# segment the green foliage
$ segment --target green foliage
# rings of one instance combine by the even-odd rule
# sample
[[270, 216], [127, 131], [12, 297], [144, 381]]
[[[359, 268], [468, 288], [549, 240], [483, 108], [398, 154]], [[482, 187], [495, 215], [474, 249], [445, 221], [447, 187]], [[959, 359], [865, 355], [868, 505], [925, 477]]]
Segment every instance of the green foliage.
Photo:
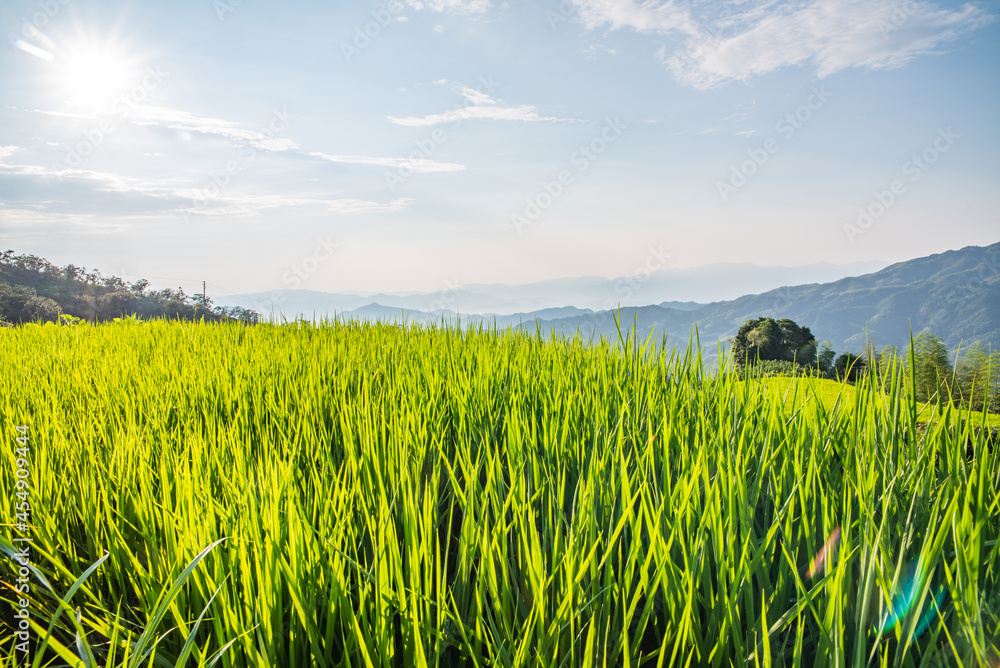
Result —
[[[918, 406], [900, 376], [866, 376], [828, 403], [816, 401], [811, 377], [776, 392], [777, 379], [743, 381], [705, 373], [698, 350], [674, 351], [625, 336], [611, 344], [501, 332], [359, 324], [240, 325], [153, 321], [140, 325], [24, 326], [0, 331], [0, 414], [8, 443], [19, 423], [29, 425], [33, 554], [51, 589], [32, 581], [33, 634], [51, 642], [38, 663], [87, 666], [206, 665], [221, 651], [224, 666], [863, 666], [990, 665], [1000, 623], [1000, 448], [989, 449], [950, 406], [918, 426]], [[0, 498], [15, 498], [15, 449], [0, 448]], [[3, 536], [17, 523], [12, 502], [0, 504]], [[13, 634], [0, 632], [0, 665], [9, 667]], [[11, 588], [3, 588], [0, 605], [11, 608]]]
[[838, 356], [834, 364], [834, 369], [836, 378], [850, 382], [856, 382], [867, 372], [867, 366], [864, 358], [849, 352], [845, 352]]
[[737, 368], [752, 365], [759, 361], [769, 360], [795, 362], [809, 366], [816, 363], [816, 341], [808, 327], [801, 327], [789, 319], [776, 320], [765, 317], [760, 317], [754, 320], [746, 320], [734, 338], [732, 352]]
[[967, 405], [977, 409], [985, 408], [994, 412], [1000, 412], [1000, 351], [989, 353], [982, 344], [976, 343], [964, 353], [958, 365], [958, 374], [953, 391], [953, 399], [961, 405]]
[[949, 351], [941, 338], [926, 331], [915, 337], [904, 353], [903, 361], [908, 368], [912, 367], [916, 395], [919, 401], [928, 401], [932, 399], [950, 400], [950, 390], [954, 380], [954, 371], [949, 359]]
[[59, 318], [60, 312], [59, 305], [51, 299], [37, 295], [34, 289], [22, 286], [12, 286], [5, 283], [0, 283], [0, 320], [16, 323], [22, 323], [42, 321], [47, 322], [54, 322]]
[[751, 366], [743, 367], [739, 369], [740, 378], [790, 377], [800, 377], [808, 375], [815, 372], [814, 368], [804, 366], [804, 365], [785, 360], [764, 360], [756, 363]]
[[883, 347], [878, 356], [879, 363], [879, 367], [883, 374], [892, 369], [895, 365], [903, 362], [897, 347], [890, 344]]
[[833, 364], [836, 354], [830, 341], [824, 341], [820, 347], [817, 362], [817, 367], [822, 374], [830, 374], [833, 370]]
[[145, 319], [156, 318], [221, 321], [234, 318], [246, 323], [258, 322], [260, 316], [249, 309], [212, 307], [211, 300], [187, 294], [181, 289], [148, 290], [148, 282], [144, 279], [128, 284], [119, 277], [107, 277], [98, 272], [71, 265], [60, 268], [39, 257], [31, 255], [16, 255], [11, 251], [0, 254], [0, 319], [17, 323], [32, 322], [37, 320], [54, 321], [64, 312], [80, 318], [100, 322], [131, 315]]

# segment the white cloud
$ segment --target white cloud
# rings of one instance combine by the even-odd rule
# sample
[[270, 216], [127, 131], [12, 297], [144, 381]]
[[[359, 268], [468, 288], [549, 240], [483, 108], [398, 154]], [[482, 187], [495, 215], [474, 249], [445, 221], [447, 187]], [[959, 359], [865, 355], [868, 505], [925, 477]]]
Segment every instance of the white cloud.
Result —
[[[580, 122], [576, 119], [539, 115], [537, 107], [530, 105], [511, 107], [502, 106], [502, 102], [481, 89], [477, 89], [446, 79], [439, 79], [432, 82], [434, 84], [453, 84], [455, 92], [467, 101], [465, 105], [441, 113], [420, 117], [402, 117], [388, 116], [389, 121], [398, 125], [414, 127], [435, 125], [473, 119], [521, 121], [530, 122]], [[492, 91], [495, 84], [489, 83], [481, 79], [486, 87]]]
[[417, 10], [427, 10], [451, 14], [462, 15], [475, 15], [485, 13], [493, 4], [488, 0], [406, 0], [407, 5]]
[[734, 80], [742, 80], [792, 65], [812, 65], [821, 78], [851, 66], [875, 69], [900, 67], [919, 55], [932, 53], [961, 33], [978, 28], [993, 19], [977, 6], [966, 5], [956, 11], [940, 10], [927, 3], [910, 2], [911, 11], [897, 28], [891, 21], [893, 6], [887, 2], [873, 3], [862, 0], [823, 0], [804, 7], [773, 13], [742, 32], [731, 37], [698, 42], [689, 42], [687, 49], [669, 58], [666, 63], [679, 80], [699, 88], [709, 88]]
[[[58, 169], [35, 165], [14, 165], [2, 162], [2, 158], [10, 156], [17, 147], [1, 147], [0, 152], [0, 173], [17, 176], [49, 179], [46, 189], [53, 190], [53, 183], [74, 187], [74, 195], [79, 197], [79, 186], [93, 192], [131, 197], [127, 205], [129, 213], [140, 216], [178, 214], [245, 216], [256, 214], [265, 209], [300, 207], [322, 208], [334, 213], [375, 213], [396, 211], [406, 208], [413, 200], [409, 198], [399, 198], [386, 203], [350, 198], [328, 199], [297, 195], [248, 193], [234, 188], [211, 191], [174, 179], [146, 179], [120, 174], [81, 169]], [[38, 211], [46, 211], [45, 203], [38, 203]]]
[[751, 118], [756, 104], [756, 100], [752, 100], [748, 107], [743, 104], [737, 105], [737, 111], [721, 119], [720, 122], [729, 122], [738, 123]]
[[104, 217], [91, 214], [68, 214], [36, 209], [12, 207], [0, 202], [0, 221], [8, 230], [6, 236], [8, 241], [15, 240], [26, 240], [26, 243], [34, 244], [46, 236], [57, 234], [113, 234], [126, 230], [128, 226], [120, 222], [110, 222]]
[[695, 3], [685, 6], [675, 1], [638, 3], [631, 0], [574, 0], [583, 24], [591, 29], [608, 26], [612, 29], [628, 27], [640, 32], [679, 33], [686, 35], [683, 47], [671, 54], [663, 47], [657, 54], [680, 82], [699, 88], [708, 89], [735, 80], [745, 81], [787, 66], [811, 66], [821, 78], [850, 67], [877, 69], [900, 67], [919, 56], [936, 53], [959, 35], [982, 27], [994, 19], [979, 4], [967, 4], [955, 9], [942, 9], [929, 2], [917, 0], [815, 0], [808, 2], [766, 0], [720, 17], [695, 17]]
[[0, 146], [0, 161], [2, 161], [6, 158], [12, 155], [20, 149], [16, 146]]
[[456, 163], [447, 163], [426, 159], [394, 158], [386, 158], [352, 155], [331, 155], [318, 152], [311, 152], [307, 155], [318, 157], [331, 162], [350, 164], [367, 164], [393, 168], [408, 168], [416, 173], [461, 171], [465, 170], [467, 166]]
[[499, 100], [481, 90], [472, 88], [457, 82], [450, 82], [444, 78], [432, 83], [438, 84], [455, 83], [455, 91], [467, 100], [467, 104], [442, 113], [419, 117], [399, 117], [389, 116], [388, 119], [394, 124], [413, 127], [435, 125], [473, 119], [500, 120], [534, 122], [579, 122], [575, 119], [539, 115], [534, 105], [523, 105], [512, 107], [504, 107]]
[[83, 119], [90, 119], [97, 118], [97, 115], [93, 114], [83, 114], [77, 113], [48, 110], [33, 109], [31, 113], [36, 113], [60, 117]]
[[[141, 125], [160, 125], [176, 130], [218, 135], [233, 140], [242, 142], [259, 149], [278, 152], [299, 148], [297, 144], [289, 139], [276, 137], [275, 129], [269, 127], [256, 131], [246, 130], [234, 122], [208, 117], [200, 116], [184, 111], [154, 106], [144, 106], [136, 109], [131, 117], [134, 122]], [[279, 131], [286, 125], [284, 117], [290, 117], [286, 112], [275, 112], [273, 119], [279, 119]]]
[[413, 202], [412, 198], [399, 198], [386, 203], [381, 203], [352, 199], [318, 200], [326, 206], [328, 211], [342, 213], [355, 213], [359, 212], [368, 213], [373, 213], [390, 212], [402, 210], [408, 207]]
[[632, 0], [572, 0], [578, 10], [582, 22], [589, 29], [596, 29], [608, 25], [612, 30], [627, 27], [643, 32], [665, 32], [677, 30], [696, 35], [697, 29], [689, 8], [674, 0], [659, 2], [654, 0], [636, 3]]
[[493, 105], [497, 103], [497, 101], [485, 92], [462, 85], [460, 85], [458, 92], [459, 94], [467, 99], [474, 105]]
[[252, 215], [268, 209], [287, 209], [295, 207], [305, 207], [322, 208], [329, 212], [342, 214], [361, 213], [381, 213], [399, 211], [408, 207], [412, 202], [412, 198], [399, 198], [386, 203], [362, 200], [353, 198], [329, 199], [289, 196], [277, 194], [267, 195], [244, 195], [234, 196], [227, 193], [222, 196], [211, 200], [207, 203], [183, 208], [178, 211], [181, 215], [194, 216], [223, 216], [238, 217]]

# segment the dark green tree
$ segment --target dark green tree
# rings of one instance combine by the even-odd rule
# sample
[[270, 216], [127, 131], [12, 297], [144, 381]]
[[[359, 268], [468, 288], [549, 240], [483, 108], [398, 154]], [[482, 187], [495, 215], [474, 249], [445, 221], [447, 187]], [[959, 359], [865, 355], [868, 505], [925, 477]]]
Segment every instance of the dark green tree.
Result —
[[838, 356], [834, 364], [834, 368], [838, 379], [851, 382], [855, 382], [865, 373], [867, 368], [864, 358], [849, 352], [845, 352]]
[[958, 377], [953, 389], [955, 401], [970, 406], [975, 409], [981, 409], [985, 405], [991, 409], [997, 402], [1000, 389], [1000, 352], [989, 353], [981, 343], [976, 343], [964, 353], [958, 367]]
[[822, 343], [818, 354], [817, 365], [820, 371], [824, 374], [830, 374], [833, 370], [833, 365], [836, 355], [836, 354], [831, 342], [827, 340]]
[[904, 355], [904, 362], [913, 375], [917, 400], [926, 401], [939, 396], [946, 399], [953, 384], [953, 369], [949, 361], [949, 351], [941, 338], [925, 331], [915, 337]]
[[0, 283], [0, 320], [16, 324], [41, 321], [50, 322], [56, 321], [60, 314], [60, 309], [58, 304], [50, 298], [39, 296], [33, 288], [25, 286]]
[[60, 268], [35, 255], [18, 255], [9, 250], [0, 254], [0, 283], [7, 286], [0, 289], [0, 320], [13, 323], [56, 320], [61, 313], [89, 320], [100, 321], [134, 315], [142, 319], [157, 318], [221, 321], [235, 319], [247, 323], [259, 322], [259, 315], [247, 309], [230, 314], [220, 307], [213, 305], [210, 298], [187, 295], [180, 289], [151, 290], [147, 281], [142, 279], [130, 284], [118, 277], [105, 275], [71, 264]]
[[755, 362], [768, 360], [785, 361], [810, 366], [816, 363], [816, 341], [809, 328], [800, 326], [790, 319], [777, 320], [766, 317], [745, 321], [735, 336], [733, 343], [733, 356], [738, 367], [752, 366]]
[[888, 344], [882, 348], [879, 354], [879, 363], [884, 373], [885, 373], [892, 369], [892, 365], [901, 361], [897, 347], [891, 344]]

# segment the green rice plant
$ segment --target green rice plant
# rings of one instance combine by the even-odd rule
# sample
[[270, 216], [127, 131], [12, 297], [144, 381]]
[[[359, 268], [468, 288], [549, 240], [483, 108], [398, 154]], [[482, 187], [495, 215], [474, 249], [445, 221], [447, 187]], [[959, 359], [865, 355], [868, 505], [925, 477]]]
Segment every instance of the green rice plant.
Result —
[[[944, 400], [922, 410], [901, 366], [849, 386], [814, 378], [744, 380], [707, 371], [696, 337], [680, 348], [621, 332], [613, 342], [465, 326], [429, 327], [330, 321], [256, 325], [123, 321], [105, 324], [29, 325], [0, 331], [0, 519], [8, 545], [17, 536], [15, 428], [28, 426], [32, 553], [32, 665], [409, 666], [994, 666], [1000, 658], [1000, 452], [972, 418]], [[0, 668], [15, 665], [13, 624], [0, 630]], [[2, 607], [13, 609], [19, 597], [11, 568], [0, 572]]]

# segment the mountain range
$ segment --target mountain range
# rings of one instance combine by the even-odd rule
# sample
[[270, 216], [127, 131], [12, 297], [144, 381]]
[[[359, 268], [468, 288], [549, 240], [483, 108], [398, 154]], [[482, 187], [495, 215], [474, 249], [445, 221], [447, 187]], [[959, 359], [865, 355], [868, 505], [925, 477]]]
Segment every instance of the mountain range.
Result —
[[[444, 310], [467, 314], [514, 315], [570, 306], [580, 309], [600, 310], [618, 306], [639, 306], [669, 302], [676, 308], [688, 310], [710, 302], [733, 299], [749, 293], [759, 293], [785, 285], [826, 282], [883, 268], [887, 262], [862, 262], [847, 264], [818, 263], [796, 267], [764, 266], [748, 263], [718, 263], [689, 268], [649, 271], [646, 263], [636, 268], [630, 275], [611, 278], [592, 276], [553, 279], [518, 285], [490, 284], [461, 285], [456, 281], [446, 281], [440, 290], [429, 292], [396, 293], [324, 292], [304, 290], [290, 290], [234, 295], [225, 298], [225, 304], [252, 308], [266, 314], [274, 313], [287, 317], [340, 314], [374, 303], [411, 311], [435, 312]], [[650, 259], [657, 259], [658, 250], [650, 249]]]
[[[903, 349], [913, 335], [925, 330], [940, 336], [951, 350], [978, 342], [1000, 350], [1000, 243], [984, 247], [968, 247], [893, 264], [873, 272], [821, 282], [784, 286], [704, 304], [695, 300], [676, 300], [641, 306], [621, 304], [619, 311], [623, 330], [635, 326], [640, 338], [652, 331], [685, 343], [695, 326], [706, 348], [733, 336], [745, 319], [760, 316], [788, 318], [810, 328], [819, 341], [829, 340], [837, 351], [863, 352], [867, 339], [880, 347], [891, 344]], [[473, 313], [446, 301], [447, 294], [439, 294], [352, 296], [363, 303], [348, 309], [313, 309], [316, 315], [418, 322], [450, 320], [460, 316], [462, 322], [495, 324], [502, 328], [508, 326], [590, 336], [618, 337], [613, 309], [572, 306], [553, 306], [510, 313]], [[696, 274], [717, 276], [734, 271], [734, 265], [714, 265], [716, 273], [709, 266], [682, 276], [661, 271], [648, 277], [632, 297], [660, 292], [664, 284], [694, 282]], [[592, 306], [608, 299], [606, 291], [625, 279], [583, 278], [553, 282], [568, 295], [592, 289], [589, 299], [576, 301]], [[344, 295], [285, 290], [281, 312], [288, 317], [288, 309], [296, 304], [350, 303]], [[516, 304], [520, 286], [501, 286], [510, 290], [506, 293], [494, 286], [476, 287], [472, 292], [484, 301], [488, 297], [507, 304]], [[232, 305], [261, 306], [255, 294], [231, 297]], [[758, 272], [757, 281], [766, 282], [766, 272]], [[427, 305], [421, 309], [407, 305], [413, 301]], [[559, 290], [542, 291], [547, 300]], [[814, 265], [806, 271], [823, 271]], [[771, 272], [771, 280], [782, 272]], [[296, 311], [312, 315], [304, 308]]]

